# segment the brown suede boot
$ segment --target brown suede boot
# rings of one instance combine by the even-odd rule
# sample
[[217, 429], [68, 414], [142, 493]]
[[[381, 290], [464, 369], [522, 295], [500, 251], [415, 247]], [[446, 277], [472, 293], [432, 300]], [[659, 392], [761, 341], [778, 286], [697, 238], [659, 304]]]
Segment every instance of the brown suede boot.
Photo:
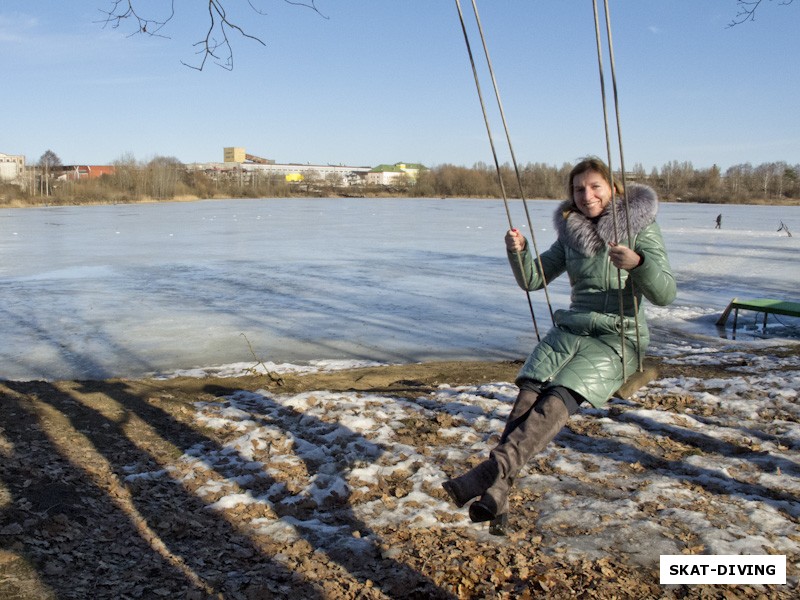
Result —
[[506, 420], [506, 424], [499, 443], [503, 443], [511, 432], [515, 429], [527, 418], [527, 414], [531, 409], [539, 398], [540, 394], [540, 390], [535, 391], [528, 389], [521, 389], [519, 392], [511, 411]]
[[497, 462], [491, 458], [484, 461], [466, 473], [458, 477], [446, 481], [441, 484], [456, 506], [460, 508], [474, 498], [481, 496], [490, 488], [497, 478], [499, 473], [499, 468]]
[[532, 456], [547, 446], [568, 421], [570, 414], [562, 399], [557, 395], [547, 394], [537, 400], [526, 413], [515, 419], [513, 424], [510, 416], [509, 425], [501, 438], [500, 442], [490, 454], [490, 458], [495, 460], [499, 468], [499, 475], [497, 479], [469, 509], [470, 518], [474, 522], [491, 521], [508, 511], [508, 494], [515, 477]]
[[476, 523], [490, 521], [494, 520], [501, 515], [507, 514], [508, 510], [508, 495], [513, 483], [513, 479], [504, 479], [498, 477], [495, 483], [487, 489], [480, 499], [472, 503], [469, 508], [469, 515], [471, 520]]
[[[490, 458], [459, 477], [445, 481], [442, 486], [459, 509], [472, 499], [483, 495], [495, 482], [499, 473], [499, 468], [496, 462]], [[501, 437], [501, 444], [505, 439], [509, 432], [517, 426], [519, 421], [532, 407], [538, 398], [538, 393], [528, 390], [521, 390], [507, 419], [505, 429]]]

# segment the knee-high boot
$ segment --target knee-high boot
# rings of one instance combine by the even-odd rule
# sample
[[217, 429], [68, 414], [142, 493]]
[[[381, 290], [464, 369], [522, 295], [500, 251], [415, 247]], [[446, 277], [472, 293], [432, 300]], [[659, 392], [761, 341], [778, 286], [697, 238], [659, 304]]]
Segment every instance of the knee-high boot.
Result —
[[[460, 508], [472, 499], [482, 496], [496, 481], [500, 472], [497, 461], [491, 457], [469, 471], [458, 477], [445, 481], [442, 485], [456, 506]], [[538, 393], [528, 390], [521, 390], [507, 419], [505, 429], [501, 439], [501, 444], [509, 432], [517, 427], [519, 423], [531, 409], [538, 398]]]
[[491, 451], [489, 460], [494, 460], [498, 467], [498, 476], [477, 501], [470, 506], [469, 512], [472, 522], [490, 521], [508, 511], [508, 494], [514, 479], [522, 468], [534, 454], [544, 449], [568, 421], [570, 413], [562, 399], [557, 395], [545, 393], [523, 413], [513, 420], [509, 417], [508, 424], [499, 444]]
[[494, 483], [498, 476], [499, 470], [497, 463], [492, 459], [487, 459], [469, 471], [458, 477], [443, 482], [442, 486], [448, 494], [455, 505], [460, 508], [474, 498], [481, 496]]

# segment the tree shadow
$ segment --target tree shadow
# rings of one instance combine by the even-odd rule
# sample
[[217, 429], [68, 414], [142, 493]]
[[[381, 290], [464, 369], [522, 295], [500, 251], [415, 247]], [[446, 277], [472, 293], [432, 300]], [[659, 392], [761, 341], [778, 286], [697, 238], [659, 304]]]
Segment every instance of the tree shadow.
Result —
[[[80, 393], [114, 400], [118, 405], [115, 414], [101, 414], [85, 397], [76, 397], [48, 383], [24, 384], [6, 383], [10, 389], [33, 395], [63, 416], [107, 462], [111, 477], [122, 482], [136, 516], [132, 517], [119, 510], [108, 511], [109, 521], [137, 521], [155, 536], [163, 547], [173, 571], [160, 576], [160, 587], [172, 593], [183, 593], [192, 586], [185, 572], [193, 573], [197, 580], [193, 588], [219, 595], [263, 592], [265, 597], [290, 590], [292, 595], [312, 599], [326, 597], [324, 585], [271, 557], [262, 537], [236, 519], [228, 519], [223, 511], [209, 510], [209, 504], [175, 478], [164, 474], [164, 459], [141, 439], [132, 439], [129, 429], [135, 419], [146, 425], [155, 437], [168, 442], [182, 455], [202, 447], [211, 454], [227, 454], [229, 458], [247, 460], [133, 392], [125, 383], [86, 381], [77, 388]], [[449, 593], [403, 563], [379, 556], [374, 533], [352, 513], [348, 490], [339, 497], [334, 510], [326, 511], [323, 519], [309, 519], [302, 504], [293, 504], [286, 491], [281, 491], [265, 467], [258, 477], [238, 484], [242, 492], [256, 498], [278, 489], [270, 503], [282, 521], [290, 525], [302, 543], [306, 543], [312, 552], [321, 551], [363, 585], [371, 585], [393, 598], [453, 598]], [[343, 426], [323, 422], [258, 396], [262, 412], [257, 418], [268, 422], [270, 414], [279, 416], [276, 425], [292, 428], [287, 433], [306, 444], [322, 445], [325, 439], [347, 439], [362, 451], [357, 460], [371, 462], [384, 450]], [[44, 580], [55, 589], [67, 593], [58, 577], [49, 577], [47, 567], [23, 541], [22, 550], [37, 566]], [[100, 586], [102, 574], [95, 565], [86, 564], [86, 578]], [[128, 585], [134, 585], [135, 568], [129, 577], [121, 577], [115, 586], [116, 592], [129, 591]], [[309, 476], [317, 480], [322, 476], [315, 461], [304, 459]], [[113, 504], [107, 490], [95, 483], [91, 488], [94, 494]], [[102, 548], [121, 536], [97, 537], [93, 542]], [[236, 395], [236, 389], [208, 388], [216, 396]], [[144, 544], [139, 530], [124, 533], [140, 545]], [[232, 474], [212, 465], [215, 475], [224, 480]], [[15, 482], [14, 498], [26, 498], [24, 489]], [[154, 475], [131, 479], [133, 466], [137, 472], [148, 471]], [[54, 445], [43, 453], [65, 459]], [[17, 479], [21, 474], [15, 471], [8, 479]], [[337, 463], [337, 469], [347, 467], [347, 463]], [[76, 465], [75, 470], [80, 474], [85, 468]], [[140, 554], [154, 554], [145, 547]]]
[[[756, 450], [747, 446], [716, 438], [700, 432], [662, 423], [654, 419], [624, 411], [611, 417], [620, 422], [635, 423], [648, 432], [661, 432], [672, 440], [723, 456], [730, 457], [736, 457], [749, 462], [764, 473], [774, 473], [779, 471], [784, 475], [796, 477], [800, 476], [800, 465], [788, 458], [771, 456], [768, 452]], [[737, 428], [742, 432], [766, 441], [789, 445], [791, 441], [787, 439], [782, 439], [751, 429]], [[726, 426], [695, 415], [685, 415], [707, 426], [727, 428]]]
[[[636, 463], [665, 477], [687, 482], [700, 487], [713, 494], [724, 496], [737, 496], [746, 500], [759, 499], [793, 519], [800, 517], [800, 505], [797, 497], [790, 493], [755, 483], [742, 482], [717, 470], [689, 464], [682, 460], [673, 460], [655, 455], [625, 442], [614, 439], [590, 436], [573, 432], [567, 425], [554, 440], [579, 453], [601, 456], [608, 460], [616, 460], [627, 464]], [[678, 428], [644, 418], [609, 416], [618, 421], [636, 421], [643, 429], [643, 435], [657, 433], [678, 441], [688, 442], [703, 450], [718, 453], [735, 450], [738, 455], [748, 458], [761, 468], [760, 462], [753, 452], [743, 448], [715, 440], [701, 434], [695, 434], [689, 437]], [[710, 442], [708, 448], [703, 445], [706, 441]]]
[[272, 488], [262, 497], [268, 500], [277, 514], [291, 519], [297, 533], [317, 549], [321, 550], [363, 584], [371, 582], [390, 598], [451, 599], [453, 595], [438, 587], [429, 579], [401, 562], [379, 556], [380, 536], [355, 514], [351, 490], [344, 477], [352, 468], [376, 462], [387, 451], [383, 445], [371, 441], [338, 422], [329, 422], [281, 404], [263, 393], [245, 391], [232, 387], [209, 385], [203, 391], [216, 397], [234, 401], [235, 408], [245, 410], [247, 422], [252, 421], [257, 428], [277, 428], [291, 436], [294, 456], [301, 460], [308, 474], [309, 488], [300, 492]]
[[[2, 512], [3, 547], [35, 568], [40, 581], [59, 598], [217, 597], [226, 591], [226, 581], [193, 557], [192, 546], [217, 546], [224, 557], [232, 544], [245, 549], [249, 541], [223, 521], [202, 510], [202, 504], [175, 485], [167, 491], [154, 485], [142, 492], [162, 497], [159, 501], [132, 496], [129, 503], [123, 488], [110, 486], [108, 478], [122, 479], [122, 466], [127, 460], [147, 459], [119, 427], [48, 383], [23, 384], [5, 383], [12, 393], [0, 393], [0, 425], [11, 449], [0, 465], [1, 477], [10, 498]], [[322, 599], [319, 589], [265, 557], [257, 574], [277, 582], [269, 592], [294, 589], [312, 599]], [[103, 460], [94, 461], [82, 454], [76, 440], [82, 436], [107, 459], [110, 471], [104, 469]], [[76, 428], [75, 437], [61, 437], [53, 427]], [[12, 392], [31, 394], [46, 407], [37, 407], [26, 398]]]
[[[81, 339], [59, 327], [53, 327], [37, 315], [37, 311], [30, 311], [27, 306], [22, 306], [16, 311], [11, 307], [6, 306], [0, 309], [0, 321], [13, 330], [23, 331], [26, 342], [25, 352], [17, 347], [16, 352], [9, 352], [10, 348], [0, 353], [5, 366], [5, 377], [12, 373], [23, 373], [28, 378], [58, 378], [65, 373], [79, 372], [92, 377], [98, 378], [114, 376], [109, 366], [96, 358], [98, 353], [108, 356], [115, 356], [119, 362], [138, 372], [148, 372], [153, 368], [146, 358], [138, 354], [134, 350], [115, 340], [104, 330], [99, 330], [97, 326], [80, 317], [76, 311], [70, 311], [71, 331], [91, 332], [93, 351], [81, 348]], [[44, 354], [47, 358], [39, 358], [27, 351], [30, 344], [34, 344], [39, 348], [37, 354]], [[53, 363], [59, 366], [53, 367]]]

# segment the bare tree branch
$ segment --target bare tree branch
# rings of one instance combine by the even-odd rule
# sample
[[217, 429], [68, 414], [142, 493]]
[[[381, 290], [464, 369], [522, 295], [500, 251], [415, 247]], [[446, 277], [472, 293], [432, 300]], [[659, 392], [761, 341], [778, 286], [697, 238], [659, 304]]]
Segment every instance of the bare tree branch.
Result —
[[[737, 4], [738, 12], [728, 25], [729, 28], [749, 21], [755, 21], [755, 15], [756, 11], [764, 0], [737, 0]], [[778, 5], [790, 5], [794, 0], [779, 0]], [[767, 0], [771, 2], [774, 0]]]
[[284, 0], [286, 3], [299, 6], [303, 6], [311, 9], [316, 12], [322, 16], [324, 16], [318, 9], [316, 5], [316, 0], [312, 0], [309, 2], [305, 2], [289, 0]]
[[174, 17], [174, 0], [170, 0], [169, 8], [171, 12], [162, 20], [158, 20], [142, 17], [136, 11], [132, 0], [111, 0], [111, 9], [107, 11], [101, 10], [106, 16], [104, 23], [114, 29], [118, 28], [127, 21], [130, 20], [136, 23], [136, 29], [129, 34], [129, 37], [141, 33], [158, 37], [167, 37], [159, 33], [162, 28]]
[[[202, 71], [209, 59], [226, 70], [233, 70], [233, 48], [231, 42], [231, 34], [236, 34], [265, 46], [265, 42], [258, 37], [247, 32], [236, 23], [229, 19], [225, 6], [226, 0], [208, 0], [208, 27], [204, 37], [194, 44], [200, 57], [199, 64], [194, 65], [181, 61], [182, 64], [190, 68]], [[170, 37], [160, 32], [175, 18], [175, 0], [169, 1], [169, 13], [157, 18], [140, 14], [136, 9], [136, 0], [109, 0], [111, 4], [108, 10], [99, 9], [104, 14], [103, 25], [116, 29], [129, 22], [135, 23], [135, 28], [128, 37], [139, 34], [165, 38]], [[329, 18], [322, 14], [316, 5], [316, 0], [283, 0], [289, 4], [309, 8], [324, 18]], [[265, 17], [266, 13], [255, 6], [252, 0], [247, 0], [251, 10]]]

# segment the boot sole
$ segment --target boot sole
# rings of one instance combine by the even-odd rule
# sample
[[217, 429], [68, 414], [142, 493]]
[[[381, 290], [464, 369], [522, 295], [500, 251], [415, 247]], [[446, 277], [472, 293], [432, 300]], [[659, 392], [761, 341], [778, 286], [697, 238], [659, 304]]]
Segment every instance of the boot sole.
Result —
[[504, 513], [499, 515], [492, 520], [491, 520], [489, 528], [489, 533], [495, 536], [507, 536], [510, 530], [508, 520], [508, 513]]

